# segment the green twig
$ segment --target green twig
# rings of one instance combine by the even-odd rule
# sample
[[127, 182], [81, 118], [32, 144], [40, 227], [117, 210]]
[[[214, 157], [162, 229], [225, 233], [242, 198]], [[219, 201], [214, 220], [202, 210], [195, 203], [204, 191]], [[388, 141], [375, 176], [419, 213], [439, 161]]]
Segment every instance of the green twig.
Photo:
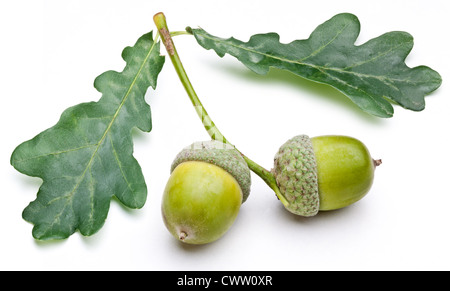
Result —
[[[174, 33], [170, 33], [166, 21], [164, 14], [160, 12], [154, 16], [154, 21], [158, 29], [159, 34], [172, 62], [175, 69], [198, 115], [201, 120], [204, 127], [212, 139], [231, 145], [237, 150], [223, 135], [216, 126], [208, 114], [197, 95], [189, 79], [178, 54], [171, 36], [185, 34], [189, 34], [189, 32], [181, 33], [180, 32]], [[277, 185], [275, 178], [272, 173], [250, 159], [239, 151], [242, 156], [251, 170], [265, 181], [268, 186], [272, 189], [283, 204], [287, 205], [287, 201], [281, 193]]]

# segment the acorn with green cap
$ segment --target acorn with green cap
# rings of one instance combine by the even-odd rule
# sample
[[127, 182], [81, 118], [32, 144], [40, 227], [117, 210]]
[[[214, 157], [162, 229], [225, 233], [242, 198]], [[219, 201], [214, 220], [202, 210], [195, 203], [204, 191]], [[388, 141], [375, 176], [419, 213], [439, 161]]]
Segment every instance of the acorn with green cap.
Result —
[[162, 200], [162, 212], [164, 223], [171, 234], [180, 241], [191, 244], [205, 244], [216, 240], [223, 236], [232, 225], [237, 217], [241, 204], [247, 200], [250, 192], [251, 181], [250, 170], [239, 152], [231, 145], [213, 140], [194, 143], [181, 151], [174, 160], [171, 167], [171, 175], [166, 185]]
[[381, 160], [373, 160], [367, 148], [361, 141], [351, 137], [338, 135], [321, 136], [310, 138], [306, 135], [299, 135], [290, 139], [280, 147], [274, 159], [274, 167], [272, 171], [284, 200], [284, 205], [286, 209], [295, 214], [308, 217], [316, 215], [320, 211], [340, 209], [356, 202], [365, 196], [373, 184], [375, 167], [381, 164]]

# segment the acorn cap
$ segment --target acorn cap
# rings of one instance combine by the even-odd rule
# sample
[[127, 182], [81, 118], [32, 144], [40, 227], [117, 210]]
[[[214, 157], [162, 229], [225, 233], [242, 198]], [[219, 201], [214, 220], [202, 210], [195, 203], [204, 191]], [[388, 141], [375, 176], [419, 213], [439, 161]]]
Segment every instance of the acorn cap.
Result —
[[200, 161], [210, 163], [220, 167], [233, 176], [239, 184], [243, 194], [242, 204], [244, 203], [250, 194], [251, 179], [250, 170], [247, 164], [239, 152], [231, 145], [223, 143], [219, 141], [212, 140], [210, 141], [206, 141], [196, 142], [185, 148], [176, 156], [172, 164], [170, 172], [172, 172], [181, 163], [189, 161]]
[[289, 203], [284, 208], [295, 214], [308, 217], [316, 215], [319, 210], [319, 196], [317, 172], [317, 166], [314, 152], [310, 138], [306, 135], [299, 135], [289, 140], [281, 146], [274, 159], [274, 167], [272, 171], [276, 179], [279, 188], [282, 194]]

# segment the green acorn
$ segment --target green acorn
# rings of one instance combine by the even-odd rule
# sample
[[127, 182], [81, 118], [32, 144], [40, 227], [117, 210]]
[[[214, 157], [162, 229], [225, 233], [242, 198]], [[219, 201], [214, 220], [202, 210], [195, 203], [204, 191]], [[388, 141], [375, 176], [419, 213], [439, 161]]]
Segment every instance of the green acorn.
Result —
[[171, 234], [182, 242], [193, 244], [203, 244], [212, 242], [223, 236], [232, 225], [237, 217], [241, 205], [249, 197], [251, 181], [250, 171], [244, 159], [234, 147], [217, 141], [196, 142], [181, 151], [176, 157], [171, 166], [171, 174], [164, 191], [162, 202], [162, 212], [164, 223]]
[[354, 203], [364, 197], [370, 189], [374, 179], [374, 172], [377, 165], [381, 164], [381, 160], [373, 160], [366, 146], [360, 141], [354, 138], [345, 136], [322, 136], [310, 138], [305, 135], [299, 135], [289, 140], [281, 146], [274, 159], [274, 166], [272, 170], [281, 193], [288, 203], [284, 205], [286, 209], [295, 214], [308, 217], [316, 215], [321, 210], [332, 210], [342, 208]]

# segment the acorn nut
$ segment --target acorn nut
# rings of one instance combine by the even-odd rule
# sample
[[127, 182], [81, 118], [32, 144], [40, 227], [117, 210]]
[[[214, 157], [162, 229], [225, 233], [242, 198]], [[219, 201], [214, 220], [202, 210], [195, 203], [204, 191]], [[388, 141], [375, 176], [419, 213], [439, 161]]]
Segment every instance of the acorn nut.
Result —
[[223, 236], [234, 222], [237, 217], [241, 205], [249, 197], [251, 181], [250, 171], [245, 161], [237, 150], [232, 146], [216, 141], [196, 142], [182, 150], [176, 157], [171, 166], [171, 175], [165, 188], [162, 200], [162, 214], [165, 225], [171, 234], [182, 242], [193, 244], [204, 244], [212, 242]]
[[374, 178], [375, 167], [381, 164], [381, 160], [373, 160], [366, 146], [360, 141], [354, 138], [345, 136], [321, 136], [310, 138], [306, 135], [299, 135], [289, 140], [281, 146], [274, 159], [274, 166], [272, 170], [281, 193], [286, 200], [285, 208], [295, 214], [308, 217], [316, 215], [319, 210], [332, 210], [342, 208], [354, 203], [364, 197], [371, 188]]

